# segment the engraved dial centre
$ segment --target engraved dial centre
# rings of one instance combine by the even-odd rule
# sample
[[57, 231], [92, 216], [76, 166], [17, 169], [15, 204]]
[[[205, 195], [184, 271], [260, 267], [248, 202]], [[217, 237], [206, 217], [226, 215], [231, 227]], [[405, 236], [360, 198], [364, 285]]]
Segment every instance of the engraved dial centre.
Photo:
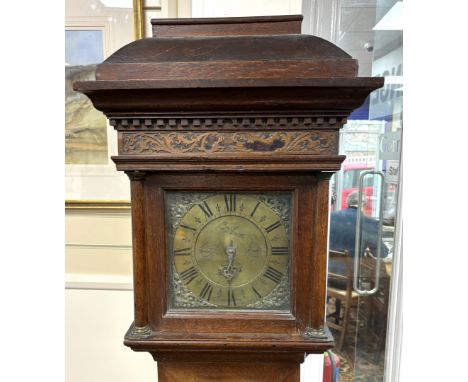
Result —
[[198, 268], [207, 279], [220, 286], [225, 287], [229, 286], [234, 287], [245, 285], [260, 275], [267, 262], [268, 246], [265, 236], [259, 228], [247, 218], [227, 215], [219, 217], [207, 223], [200, 231], [195, 243], [194, 257]]

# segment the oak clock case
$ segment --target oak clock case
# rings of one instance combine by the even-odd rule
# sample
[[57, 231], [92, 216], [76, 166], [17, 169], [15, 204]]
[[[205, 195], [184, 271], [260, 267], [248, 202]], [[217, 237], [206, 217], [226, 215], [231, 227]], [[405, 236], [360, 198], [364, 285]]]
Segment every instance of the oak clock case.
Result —
[[195, 192], [166, 193], [169, 270], [169, 307], [173, 309], [204, 309], [282, 310], [290, 312], [290, 295], [289, 270], [291, 246], [290, 238], [291, 220], [291, 194], [272, 192], [265, 193], [227, 192], [199, 193]]
[[122, 48], [97, 67], [95, 81], [74, 83], [74, 89], [87, 95], [97, 109], [103, 111], [118, 134], [118, 155], [111, 158], [118, 169], [130, 177], [132, 212], [134, 295], [134, 320], [125, 336], [124, 344], [136, 351], [149, 352], [158, 363], [158, 378], [161, 382], [178, 381], [272, 381], [299, 382], [300, 366], [307, 354], [319, 354], [333, 347], [333, 339], [326, 326], [325, 317], [329, 179], [346, 158], [339, 154], [339, 131], [352, 111], [362, 104], [371, 91], [383, 85], [383, 78], [359, 78], [357, 61], [331, 43], [315, 36], [301, 34], [302, 16], [271, 16], [267, 17], [152, 20], [153, 37], [136, 41]]
[[[324, 311], [314, 308], [326, 297], [320, 287], [322, 277], [307, 277], [310, 268], [321, 269], [320, 256], [300, 257], [300, 253], [306, 252], [316, 254], [326, 243], [326, 239], [310, 240], [323, 226], [319, 222], [325, 210], [316, 206], [316, 199], [326, 198], [327, 176], [288, 174], [205, 174], [187, 173], [182, 177], [176, 173], [147, 173], [137, 181], [142, 194], [145, 227], [164, 227], [164, 229], [146, 229], [144, 233], [145, 251], [145, 283], [146, 317], [151, 328], [158, 328], [145, 340], [150, 341], [163, 333], [178, 338], [193, 334], [220, 340], [235, 333], [240, 339], [258, 335], [285, 339], [302, 338], [311, 321], [321, 322]], [[136, 345], [138, 341], [129, 336], [127, 342]], [[325, 335], [323, 347], [332, 340]]]

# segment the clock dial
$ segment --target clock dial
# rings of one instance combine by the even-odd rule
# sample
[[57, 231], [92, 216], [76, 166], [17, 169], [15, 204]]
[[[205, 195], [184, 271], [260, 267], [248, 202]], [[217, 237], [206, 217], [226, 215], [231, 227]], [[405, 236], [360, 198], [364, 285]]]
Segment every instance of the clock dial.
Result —
[[[173, 219], [173, 235], [169, 238], [170, 256], [172, 260], [175, 290], [173, 297], [176, 301], [183, 293], [191, 295], [192, 306], [215, 307], [226, 309], [258, 309], [275, 308], [271, 303], [272, 294], [277, 299], [276, 308], [282, 307], [289, 302], [289, 266], [290, 252], [289, 227], [290, 195], [272, 193], [259, 195], [244, 193], [218, 193], [214, 194], [192, 194], [192, 199], [185, 193], [184, 198], [191, 200], [179, 214], [179, 219]], [[281, 294], [274, 293], [276, 289], [281, 289]]]

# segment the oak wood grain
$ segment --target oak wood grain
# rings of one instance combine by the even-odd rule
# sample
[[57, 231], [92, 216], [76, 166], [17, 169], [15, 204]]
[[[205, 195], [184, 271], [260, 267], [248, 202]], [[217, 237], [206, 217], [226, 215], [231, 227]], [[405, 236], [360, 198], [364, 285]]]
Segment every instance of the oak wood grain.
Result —
[[144, 181], [146, 174], [140, 171], [127, 173], [130, 179], [132, 209], [131, 207], [132, 222], [133, 272], [134, 294], [134, 310], [135, 314], [134, 323], [136, 327], [141, 328], [145, 327], [148, 323], [147, 285], [147, 279], [146, 275], [147, 269], [146, 264], [144, 210]]
[[300, 34], [301, 30], [302, 15], [289, 15], [285, 16], [259, 16], [255, 17], [203, 18], [160, 19], [151, 19], [153, 33], [153, 37], [179, 37], [196, 36], [200, 35], [205, 36], [220, 36], [247, 35], [251, 36], [256, 35], [273, 34], [277, 35], [284, 34]]
[[179, 362], [162, 362], [160, 361], [158, 365], [158, 381], [163, 382], [178, 382], [182, 381], [191, 382], [214, 381], [225, 382], [233, 381], [242, 382], [250, 382], [254, 381], [259, 382], [299, 382], [300, 370], [299, 363], [274, 362], [259, 362], [255, 363], [243, 362], [232, 363], [226, 362], [199, 362], [195, 363]]

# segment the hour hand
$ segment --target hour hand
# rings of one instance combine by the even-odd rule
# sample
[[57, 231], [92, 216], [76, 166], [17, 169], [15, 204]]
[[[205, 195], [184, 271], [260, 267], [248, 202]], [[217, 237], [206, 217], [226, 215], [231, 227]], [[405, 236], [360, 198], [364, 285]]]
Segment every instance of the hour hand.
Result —
[[229, 284], [233, 278], [241, 271], [241, 267], [239, 266], [234, 266], [234, 261], [236, 253], [236, 248], [232, 240], [231, 240], [230, 244], [226, 247], [225, 252], [228, 259], [228, 265], [219, 267], [219, 274], [226, 278], [226, 280], [227, 280]]
[[226, 247], [226, 254], [228, 259], [228, 263], [227, 267], [230, 271], [231, 270], [233, 265], [235, 254], [236, 256], [236, 248], [233, 244], [233, 242], [231, 239], [230, 245]]

